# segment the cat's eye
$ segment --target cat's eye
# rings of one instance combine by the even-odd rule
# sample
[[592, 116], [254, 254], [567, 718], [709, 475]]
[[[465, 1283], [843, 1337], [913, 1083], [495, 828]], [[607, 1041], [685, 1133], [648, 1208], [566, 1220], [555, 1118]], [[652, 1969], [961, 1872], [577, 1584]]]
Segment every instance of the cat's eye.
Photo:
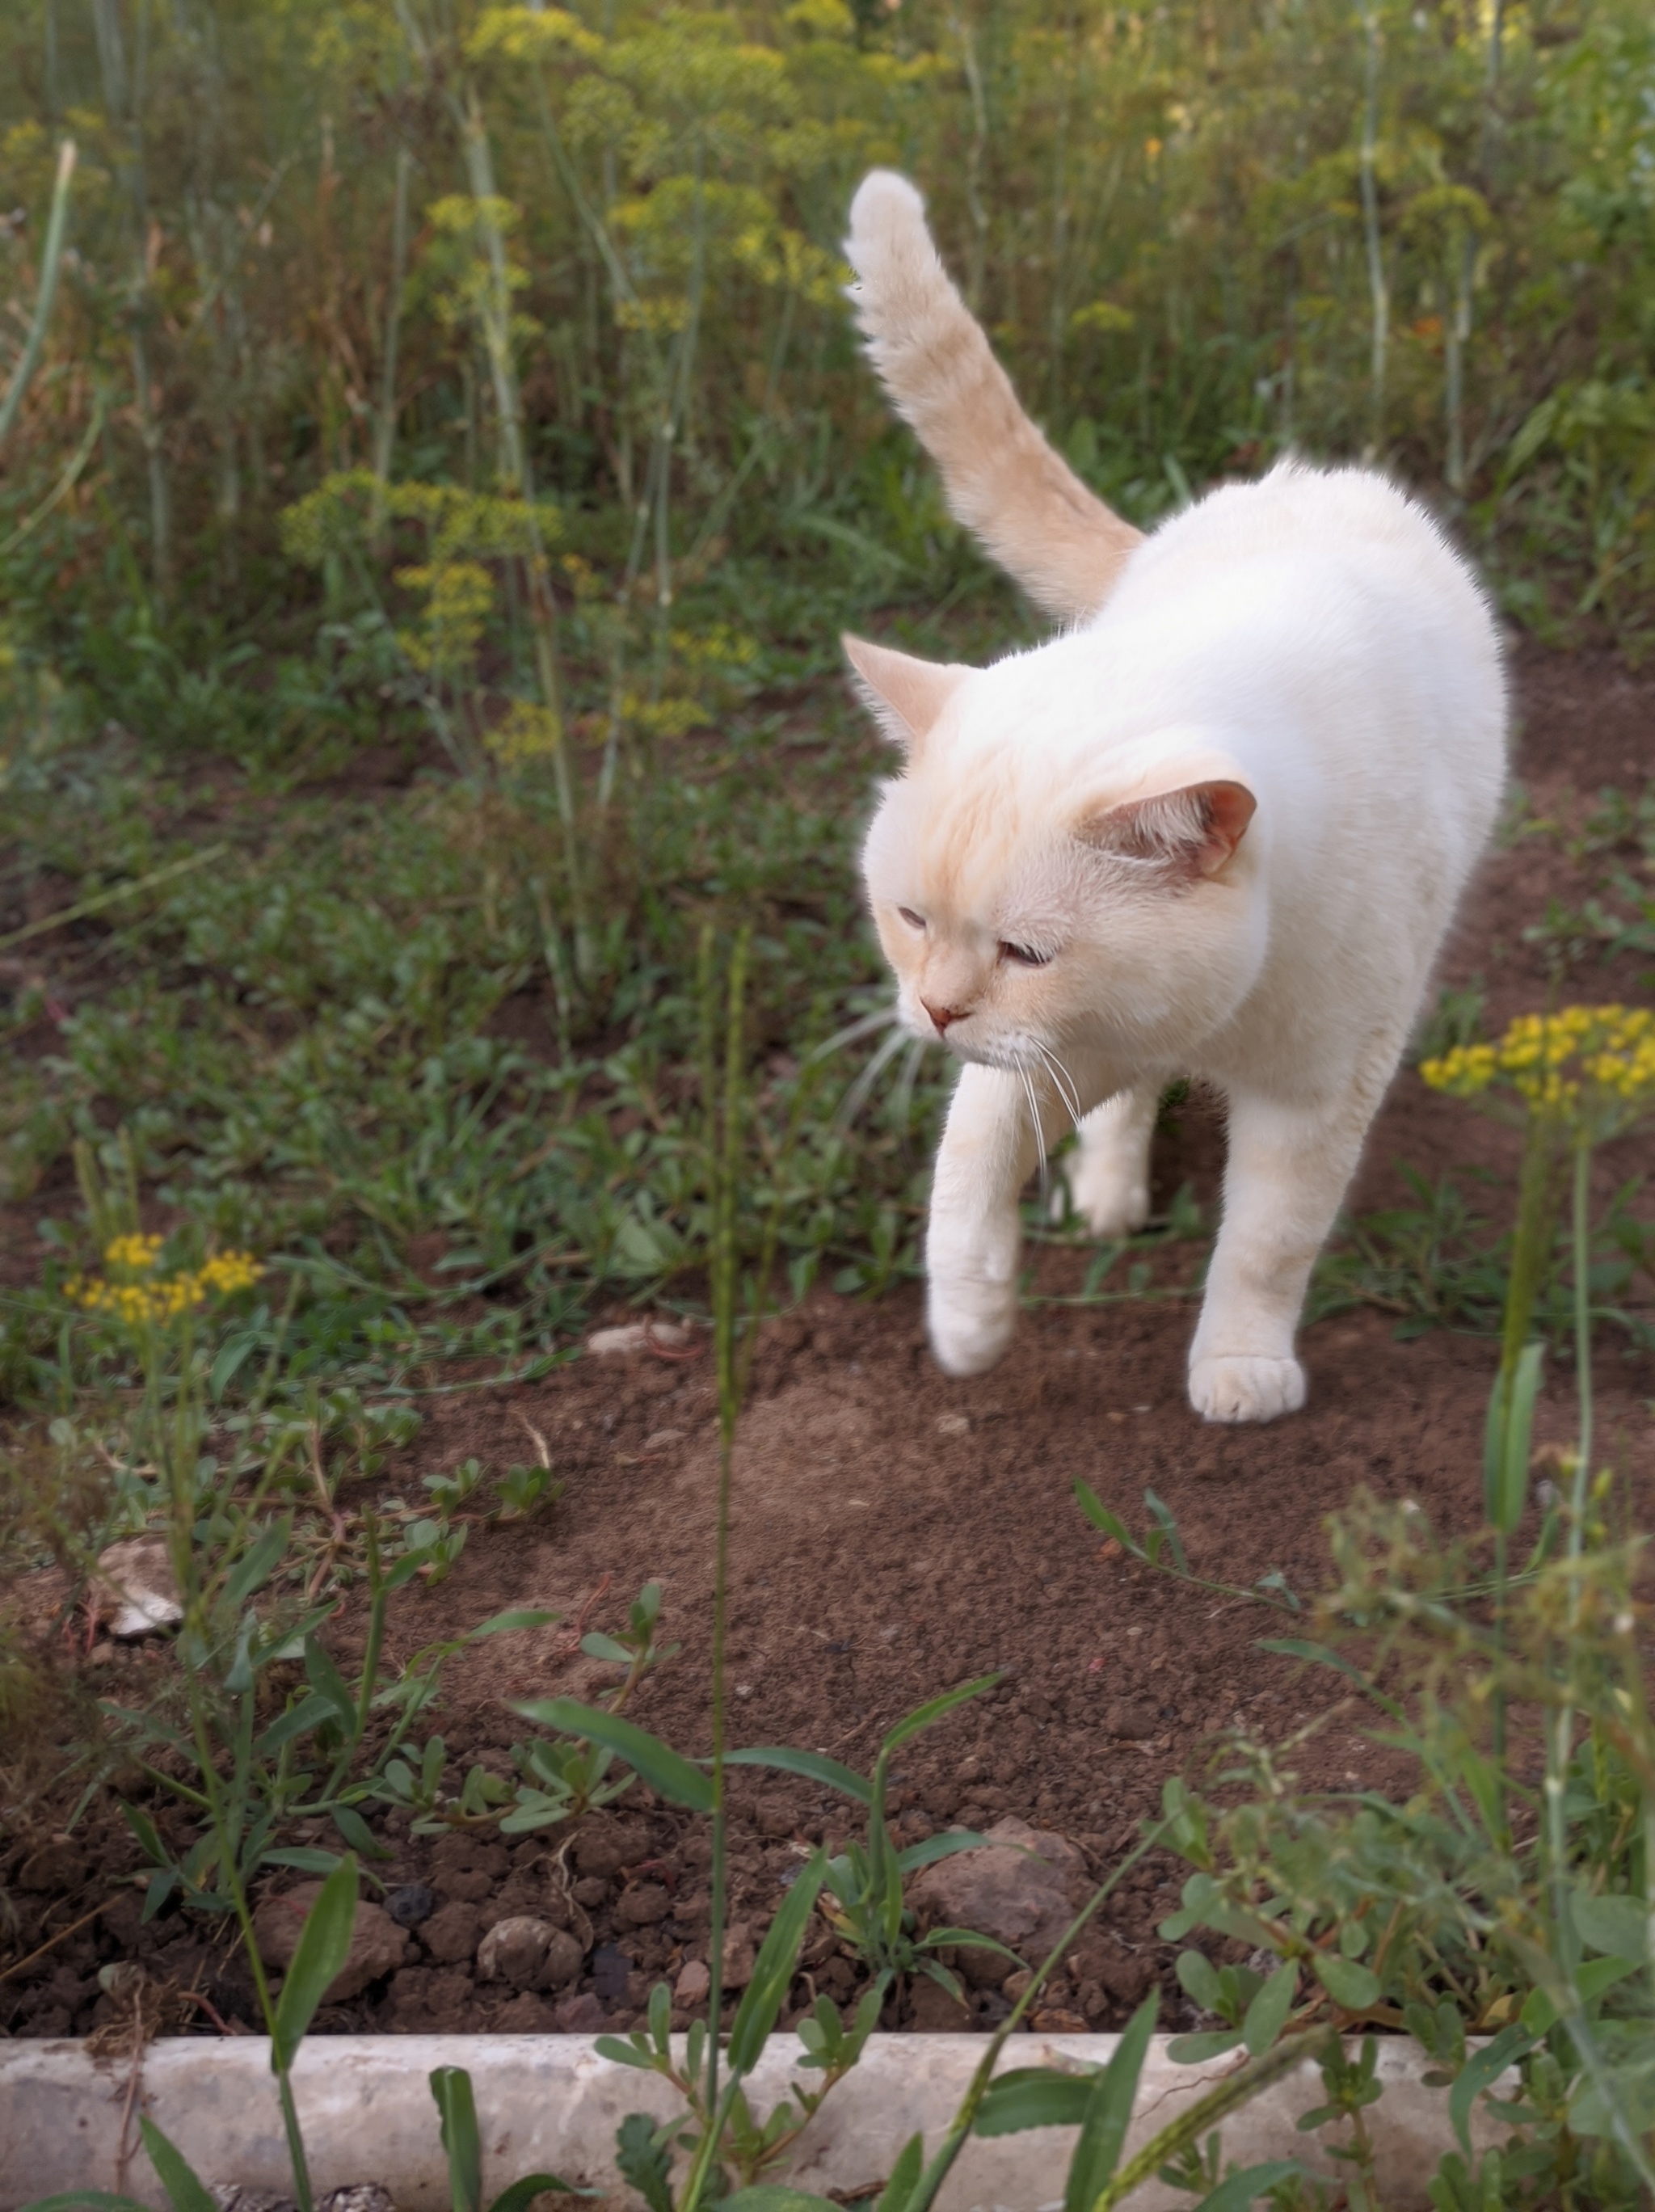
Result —
[[997, 950], [1002, 958], [1021, 965], [1036, 968], [1048, 964], [1053, 957], [1052, 953], [1002, 940]]
[[926, 926], [924, 917], [907, 907], [899, 907], [897, 910], [901, 919], [908, 925], [916, 930], [923, 932]]

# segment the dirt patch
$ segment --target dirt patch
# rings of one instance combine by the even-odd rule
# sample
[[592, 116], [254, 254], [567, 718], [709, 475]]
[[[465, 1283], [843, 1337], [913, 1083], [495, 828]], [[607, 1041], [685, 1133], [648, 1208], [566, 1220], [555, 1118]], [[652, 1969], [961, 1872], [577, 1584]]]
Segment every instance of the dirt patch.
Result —
[[[1184, 1398], [1191, 1246], [1157, 1265], [1155, 1298], [1100, 1308], [1075, 1305], [1091, 1255], [1075, 1248], [1040, 1250], [1019, 1344], [995, 1374], [955, 1383], [930, 1363], [917, 1285], [867, 1304], [819, 1292], [765, 1330], [736, 1459], [731, 1651], [734, 1739], [808, 1747], [864, 1769], [891, 1722], [951, 1683], [997, 1669], [1003, 1683], [904, 1749], [895, 1782], [902, 1840], [1015, 1815], [1068, 1838], [1093, 1873], [1113, 1862], [1173, 1775], [1238, 1717], [1280, 1735], [1328, 1706], [1325, 1680], [1256, 1647], [1272, 1626], [1252, 1605], [1167, 1583], [1103, 1547], [1072, 1500], [1077, 1478], [1136, 1518], [1146, 1486], [1167, 1501], [1197, 1569], [1244, 1585], [1275, 1569], [1303, 1591], [1325, 1577], [1324, 1519], [1358, 1486], [1420, 1500], [1440, 1527], [1469, 1530], [1479, 1521], [1481, 1431], [1494, 1354], [1488, 1340], [1440, 1331], [1403, 1341], [1383, 1310], [1346, 1311], [1306, 1331], [1311, 1401], [1303, 1414], [1264, 1430], [1204, 1428]], [[566, 1494], [527, 1531], [477, 1528], [450, 1580], [405, 1605], [394, 1632], [408, 1651], [512, 1605], [545, 1604], [613, 1629], [645, 1579], [660, 1580], [679, 1657], [642, 1686], [634, 1714], [688, 1754], [707, 1749], [712, 1516], [718, 1443], [709, 1355], [583, 1358], [529, 1388], [435, 1398], [396, 1484], [474, 1454], [499, 1464], [525, 1456], [524, 1421], [545, 1435]], [[318, 2023], [337, 2030], [581, 2029], [631, 2023], [653, 1982], [705, 1961], [707, 1932], [706, 1829], [637, 1793], [618, 1813], [512, 1843], [479, 1832], [433, 1841], [385, 1822], [387, 1905], [403, 1932], [402, 1963]], [[113, 1895], [96, 1920], [0, 1988], [0, 2018], [16, 2033], [84, 2032], [109, 2016], [99, 1964], [136, 1955], [200, 2023], [251, 2018], [250, 1992], [227, 1936], [175, 1913], [140, 1931], [119, 1830], [94, 1826], [80, 1862], [17, 1885], [16, 1951]], [[1524, 652], [1518, 654], [1521, 777], [1534, 813], [1575, 823], [1602, 784], [1638, 785], [1647, 769], [1655, 682], [1607, 659]], [[1448, 951], [1444, 981], [1483, 988], [1488, 1024], [1546, 1001], [1546, 956], [1524, 936], [1553, 898], [1578, 906], [1603, 865], [1541, 835], [1520, 837], [1489, 860]], [[1396, 1202], [1401, 1169], [1481, 1176], [1487, 1212], [1508, 1214], [1515, 1140], [1404, 1072], [1375, 1132], [1352, 1204], [1359, 1212]], [[514, 1698], [591, 1690], [613, 1674], [552, 1630], [491, 1641], [454, 1664], [440, 1723], [452, 1755], [508, 1772]], [[1158, 1978], [1171, 2024], [1185, 2017], [1154, 1923], [1167, 1911], [1176, 1870], [1151, 1861], [1133, 1875], [1041, 2016], [1112, 2027]], [[743, 1775], [734, 1782], [733, 1914], [758, 1933], [810, 1846], [853, 1832], [851, 1808], [804, 1781]], [[1655, 1366], [1610, 1337], [1600, 1355], [1599, 1435], [1640, 1483], [1655, 1471], [1649, 1409]], [[1403, 1789], [1408, 1773], [1349, 1711], [1331, 1717], [1297, 1759], [1310, 1784]], [[1222, 1133], [1199, 1100], [1156, 1143], [1157, 1203], [1184, 1184], [1215, 1201]], [[537, 1919], [567, 1941], [535, 1940], [521, 1977], [477, 1978], [482, 1937], [510, 1917]], [[1649, 975], [1629, 961], [1576, 971], [1567, 996], [1646, 997]], [[807, 1952], [808, 1985], [850, 2000], [857, 1975], [827, 1939]], [[1570, 1434], [1570, 1376], [1549, 1382], [1537, 1423], [1542, 1444]], [[1599, 1166], [1605, 1194], [1643, 1164], [1638, 1141], [1610, 1148]], [[930, 1994], [889, 2024], [960, 2025]], [[968, 2017], [980, 2026], [1004, 2015], [1003, 1991], [974, 1987]], [[332, 1632], [342, 1652], [361, 1643], [349, 1607]]]

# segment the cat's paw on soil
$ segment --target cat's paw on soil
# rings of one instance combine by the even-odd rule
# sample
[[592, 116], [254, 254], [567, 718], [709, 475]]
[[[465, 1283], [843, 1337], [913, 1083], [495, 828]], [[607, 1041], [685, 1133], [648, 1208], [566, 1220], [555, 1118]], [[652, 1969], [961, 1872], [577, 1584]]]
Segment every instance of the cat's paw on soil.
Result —
[[1276, 1359], [1252, 1356], [1206, 1357], [1191, 1362], [1188, 1391], [1192, 1407], [1209, 1422], [1268, 1421], [1301, 1408], [1306, 1397], [1304, 1371], [1296, 1358]]

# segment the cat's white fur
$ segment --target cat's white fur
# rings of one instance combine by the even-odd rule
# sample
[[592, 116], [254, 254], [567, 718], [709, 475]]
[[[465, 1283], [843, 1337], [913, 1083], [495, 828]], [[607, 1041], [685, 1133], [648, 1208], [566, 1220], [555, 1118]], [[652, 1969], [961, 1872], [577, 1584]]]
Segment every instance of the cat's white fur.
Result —
[[880, 374], [941, 465], [951, 502], [1047, 606], [1097, 605], [1082, 626], [980, 670], [939, 666], [847, 639], [865, 696], [908, 759], [887, 787], [864, 848], [865, 884], [909, 1030], [945, 1042], [964, 1063], [936, 1165], [927, 1249], [930, 1334], [939, 1364], [955, 1376], [983, 1371], [1007, 1351], [1017, 1318], [1020, 1192], [1043, 1148], [1080, 1118], [1073, 1199], [1099, 1236], [1143, 1224], [1156, 1100], [1169, 1079], [1190, 1075], [1222, 1091], [1229, 1113], [1223, 1216], [1188, 1364], [1191, 1403], [1209, 1420], [1270, 1419], [1304, 1402], [1294, 1335], [1307, 1279], [1416, 1018], [1454, 905], [1495, 819], [1505, 774], [1506, 699], [1495, 627], [1475, 580], [1426, 514], [1376, 473], [1283, 464], [1257, 484], [1221, 488], [1142, 540], [1076, 483], [1022, 412], [937, 258], [912, 186], [876, 172], [857, 193], [847, 251], [862, 282], [852, 295]]

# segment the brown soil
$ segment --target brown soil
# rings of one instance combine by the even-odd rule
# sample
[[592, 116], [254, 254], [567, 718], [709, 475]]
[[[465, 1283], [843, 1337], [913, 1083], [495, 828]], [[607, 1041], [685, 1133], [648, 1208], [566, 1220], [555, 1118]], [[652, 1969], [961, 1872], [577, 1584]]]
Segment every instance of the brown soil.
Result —
[[[929, 1362], [915, 1285], [870, 1304], [820, 1292], [764, 1331], [736, 1459], [730, 1644], [734, 1740], [809, 1747], [864, 1770], [890, 1723], [950, 1684], [995, 1669], [1004, 1682], [903, 1749], [895, 1781], [902, 1839], [1015, 1814], [1070, 1837], [1100, 1869], [1131, 1841], [1168, 1777], [1198, 1768], [1215, 1734], [1239, 1718], [1276, 1736], [1330, 1705], [1326, 1679], [1256, 1648], [1278, 1625], [1254, 1607], [1158, 1577], [1105, 1548], [1073, 1503], [1078, 1478], [1138, 1523], [1146, 1486], [1168, 1503], [1197, 1571], [1244, 1586], [1275, 1568], [1303, 1592], [1325, 1578], [1324, 1521], [1358, 1488], [1420, 1500], [1440, 1527], [1466, 1532], [1479, 1521], [1481, 1431], [1494, 1354], [1487, 1339], [1442, 1331], [1400, 1341], [1387, 1312], [1349, 1310], [1306, 1331], [1311, 1399], [1303, 1414], [1263, 1430], [1203, 1427], [1186, 1406], [1182, 1374], [1193, 1308], [1177, 1296], [1089, 1308], [1073, 1304], [1089, 1255], [1052, 1245], [1036, 1255], [1034, 1300], [1013, 1356], [986, 1378], [950, 1382]], [[683, 1650], [640, 1689], [634, 1716], [688, 1754], [707, 1749], [712, 1524], [718, 1449], [709, 1355], [583, 1358], [530, 1387], [441, 1397], [396, 1473], [398, 1490], [473, 1453], [496, 1464], [528, 1457], [525, 1423], [544, 1433], [566, 1493], [525, 1532], [476, 1527], [452, 1577], [393, 1617], [398, 1656], [510, 1606], [543, 1605], [612, 1630], [646, 1578], [665, 1585], [665, 1628]], [[433, 1842], [388, 1821], [388, 1885], [428, 1882], [440, 1911], [410, 1931], [402, 1968], [318, 2022], [339, 2030], [585, 2029], [632, 2022], [653, 1979], [706, 1953], [706, 1828], [641, 1795], [609, 1815], [511, 1844], [474, 1834]], [[1650, 769], [1655, 673], [1634, 677], [1610, 658], [1523, 652], [1516, 663], [1523, 716], [1518, 767], [1534, 816], [1573, 823], [1600, 786], [1639, 787]], [[247, 1988], [227, 1942], [174, 1913], [140, 1933], [130, 1888], [94, 1925], [0, 1989], [0, 2020], [23, 2034], [84, 2031], [112, 2011], [94, 1978], [99, 1962], [132, 1951], [229, 2016], [250, 2017]], [[1482, 979], [1490, 1025], [1547, 999], [1547, 972], [1524, 933], [1554, 898], [1577, 907], [1605, 866], [1544, 833], [1519, 836], [1488, 860], [1452, 940], [1443, 980]], [[514, 1698], [593, 1692], [615, 1675], [554, 1629], [490, 1640], [453, 1662], [440, 1724], [453, 1756], [508, 1772]], [[1506, 1133], [1403, 1073], [1373, 1136], [1352, 1210], [1397, 1203], [1403, 1162], [1429, 1176], [1485, 1171], [1481, 1210], [1506, 1218], [1515, 1154]], [[1178, 1870], [1152, 1861], [1131, 1878], [1044, 2021], [1114, 2026], [1156, 1977], [1168, 1990], [1166, 2025], [1184, 2017], [1155, 1929]], [[854, 1832], [848, 1808], [809, 1783], [743, 1775], [733, 1783], [735, 1913], [759, 1931], [809, 1844]], [[526, 1911], [573, 1929], [585, 1957], [578, 1979], [541, 1996], [474, 1980], [476, 1938], [494, 1919]], [[1599, 1433], [1641, 1486], [1655, 1469], [1650, 1417], [1655, 1363], [1608, 1338], [1599, 1359]], [[1307, 1784], [1401, 1788], [1407, 1771], [1343, 1710], [1297, 1759]], [[36, 1863], [14, 1941], [108, 1898], [123, 1857], [112, 1827], [104, 1866]], [[1158, 1200], [1187, 1181], [1214, 1201], [1222, 1136], [1199, 1101], [1157, 1142]], [[1568, 997], [1646, 997], [1650, 976], [1591, 961], [1570, 977]], [[1542, 1445], [1570, 1435], [1572, 1377], [1555, 1362], [1537, 1420]], [[819, 1949], [815, 1984], [846, 1998], [855, 1984], [848, 1960]], [[1636, 1139], [1601, 1161], [1605, 1194], [1645, 1164]], [[1161, 1261], [1155, 1282], [1175, 1291], [1193, 1247]], [[349, 1610], [332, 1632], [342, 1656], [361, 1646]], [[929, 1992], [912, 2025], [954, 2025]], [[979, 2025], [1004, 2014], [991, 1990], [973, 1996]]]

